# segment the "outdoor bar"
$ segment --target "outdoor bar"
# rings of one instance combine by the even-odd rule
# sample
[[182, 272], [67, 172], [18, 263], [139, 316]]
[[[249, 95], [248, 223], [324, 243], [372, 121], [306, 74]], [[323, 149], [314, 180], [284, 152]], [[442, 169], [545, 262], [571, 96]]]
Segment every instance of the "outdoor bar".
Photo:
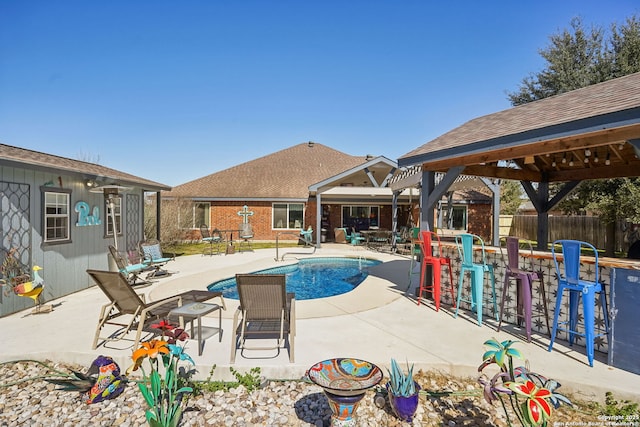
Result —
[[[640, 338], [634, 314], [640, 302], [640, 260], [604, 257], [598, 257], [599, 279], [605, 289], [611, 330], [609, 335], [596, 338], [594, 345], [596, 351], [607, 354], [608, 364], [636, 373], [640, 373]], [[524, 270], [529, 269], [542, 273], [545, 300], [537, 285], [532, 286], [532, 311], [541, 313], [546, 303], [550, 325], [553, 320], [558, 284], [552, 252], [533, 250], [519, 250], [519, 268]], [[499, 310], [507, 266], [507, 252], [505, 247], [485, 246], [486, 263], [494, 266], [497, 305]], [[461, 261], [456, 244], [450, 241], [441, 241], [442, 257], [450, 257], [457, 298], [459, 276], [461, 271]], [[516, 325], [518, 319], [516, 306], [518, 286], [508, 286], [502, 324]], [[581, 256], [580, 277], [586, 280], [595, 280], [595, 258], [590, 256]], [[450, 295], [446, 290], [449, 280], [447, 268], [441, 270], [442, 298], [444, 304], [453, 307]], [[532, 322], [532, 332], [548, 338], [549, 334], [543, 315]], [[492, 304], [484, 303], [483, 308], [483, 317], [488, 320], [497, 317]], [[462, 300], [459, 310], [471, 315], [471, 306], [468, 301]], [[556, 340], [569, 341], [568, 333], [558, 329]], [[484, 280], [485, 301], [491, 294], [490, 280]], [[595, 325], [603, 326], [605, 322], [601, 315], [602, 311], [596, 311]], [[579, 337], [573, 345], [583, 348], [578, 350], [584, 352], [585, 342], [584, 337]], [[562, 310], [559, 316], [559, 322], [568, 321], [568, 308]], [[474, 249], [474, 259], [480, 260], [483, 251], [477, 245]], [[464, 284], [466, 293], [470, 292], [470, 280], [466, 278]], [[418, 284], [414, 281], [415, 293], [418, 294]], [[562, 253], [557, 257], [562, 260]]]

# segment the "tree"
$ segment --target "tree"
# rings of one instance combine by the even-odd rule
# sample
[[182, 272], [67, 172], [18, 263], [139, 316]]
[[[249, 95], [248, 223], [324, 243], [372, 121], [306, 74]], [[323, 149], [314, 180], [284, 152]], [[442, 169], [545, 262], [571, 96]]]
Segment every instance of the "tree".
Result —
[[510, 180], [502, 180], [500, 187], [500, 215], [512, 215], [516, 214], [518, 209], [522, 202], [522, 187], [518, 181]]
[[[161, 236], [162, 243], [170, 247], [188, 238], [188, 232], [192, 229], [193, 203], [190, 199], [176, 198], [174, 199], [162, 199], [162, 209], [160, 227], [162, 231]], [[145, 219], [144, 228], [145, 238], [150, 239], [157, 239], [156, 232], [156, 196], [155, 195], [145, 199]]]
[[[640, 18], [634, 14], [621, 25], [611, 24], [609, 33], [601, 27], [593, 26], [587, 31], [579, 18], [571, 19], [571, 30], [565, 30], [550, 37], [550, 45], [539, 52], [547, 64], [544, 69], [523, 79], [517, 91], [508, 94], [508, 98], [514, 106], [537, 100], [640, 71]], [[582, 182], [577, 188], [558, 205], [561, 210], [570, 214], [583, 214], [588, 211], [594, 212], [608, 225], [607, 254], [612, 256], [615, 245], [615, 223], [619, 218], [634, 222], [640, 219], [640, 210], [636, 206], [637, 197], [640, 192], [640, 179], [616, 179], [612, 180]], [[550, 189], [551, 194], [557, 193], [558, 186], [552, 185]]]

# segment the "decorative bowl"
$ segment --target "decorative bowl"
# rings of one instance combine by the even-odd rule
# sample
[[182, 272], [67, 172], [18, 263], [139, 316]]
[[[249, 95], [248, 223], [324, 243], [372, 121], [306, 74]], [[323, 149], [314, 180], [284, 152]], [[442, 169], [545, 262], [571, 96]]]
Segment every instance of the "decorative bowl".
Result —
[[383, 373], [375, 364], [363, 360], [351, 358], [335, 358], [322, 361], [315, 364], [308, 370], [307, 375], [312, 382], [320, 386], [327, 392], [341, 396], [352, 396], [363, 394], [368, 389], [378, 384], [383, 379]]

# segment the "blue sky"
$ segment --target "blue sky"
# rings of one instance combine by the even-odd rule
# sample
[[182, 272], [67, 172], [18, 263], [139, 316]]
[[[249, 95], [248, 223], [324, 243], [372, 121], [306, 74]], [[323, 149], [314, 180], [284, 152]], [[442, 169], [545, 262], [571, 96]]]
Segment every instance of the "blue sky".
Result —
[[0, 142], [76, 159], [87, 160], [174, 186], [297, 144], [311, 140], [353, 155], [383, 155], [393, 160], [472, 118], [509, 108], [506, 92], [515, 91], [523, 78], [544, 67], [538, 51], [548, 45], [550, 36], [570, 27], [570, 19], [580, 16], [586, 25], [608, 26], [640, 12], [638, 1], [477, 1], [439, 2], [423, 0], [376, 1], [277, 1], [170, 1], [160, 0], [60, 1], [0, 0]]

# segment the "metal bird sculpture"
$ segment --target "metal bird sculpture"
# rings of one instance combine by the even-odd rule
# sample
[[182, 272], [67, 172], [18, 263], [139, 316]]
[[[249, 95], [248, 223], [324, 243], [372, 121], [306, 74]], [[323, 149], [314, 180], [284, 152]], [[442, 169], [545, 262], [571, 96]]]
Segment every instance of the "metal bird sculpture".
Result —
[[61, 379], [46, 379], [46, 381], [59, 386], [57, 389], [64, 391], [74, 391], [82, 394], [82, 399], [88, 404], [100, 402], [104, 400], [114, 398], [121, 394], [127, 382], [126, 377], [122, 376], [118, 364], [110, 357], [101, 355], [93, 361], [86, 374], [77, 371], [73, 371], [69, 378]]
[[20, 296], [32, 298], [34, 301], [37, 311], [38, 311], [41, 305], [41, 301], [40, 298], [41, 294], [44, 289], [44, 280], [39, 276], [38, 271], [42, 269], [42, 268], [34, 264], [33, 268], [33, 275], [31, 281], [18, 284], [13, 288], [15, 293]]

